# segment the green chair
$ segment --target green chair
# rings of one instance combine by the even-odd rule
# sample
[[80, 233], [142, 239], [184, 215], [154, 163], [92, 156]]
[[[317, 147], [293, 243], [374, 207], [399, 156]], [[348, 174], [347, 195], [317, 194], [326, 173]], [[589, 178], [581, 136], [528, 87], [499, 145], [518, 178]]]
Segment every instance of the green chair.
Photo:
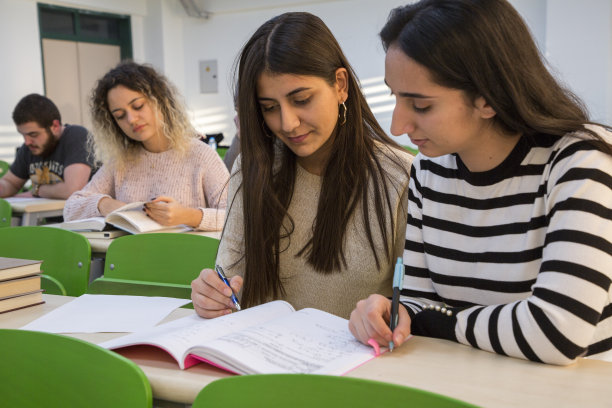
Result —
[[0, 178], [4, 176], [7, 173], [10, 166], [6, 161], [0, 160]]
[[89, 242], [84, 236], [71, 231], [40, 226], [20, 226], [14, 227], [0, 228], [0, 256], [7, 257], [39, 260], [43, 261], [41, 268], [43, 275], [41, 285], [47, 294], [78, 296], [86, 293], [89, 282], [91, 255], [91, 250]]
[[416, 149], [410, 146], [404, 145], [402, 147], [414, 155], [418, 154], [418, 149]]
[[5, 200], [0, 198], [0, 228], [5, 227], [10, 227], [11, 225], [12, 214], [12, 210], [11, 206], [9, 202]]
[[133, 295], [174, 297], [187, 299], [191, 297], [191, 281], [197, 277], [203, 268], [213, 268], [219, 243], [217, 239], [195, 234], [177, 233], [149, 233], [124, 236], [114, 239], [107, 250], [103, 276], [93, 281], [89, 286], [88, 293], [101, 294]]
[[224, 159], [225, 156], [229, 148], [229, 147], [222, 146], [218, 146], [217, 148], [217, 152], [221, 159]]
[[0, 405], [4, 407], [36, 408], [40, 407], [139, 408], [152, 407], [152, 389], [142, 370], [135, 363], [120, 355], [91, 343], [78, 339], [61, 335], [31, 331], [2, 329], [0, 333], [0, 360], [2, 364], [0, 371]]
[[41, 278], [41, 288], [45, 289], [45, 293], [49, 294], [53, 294], [65, 296], [67, 295], [65, 287], [61, 283], [61, 282], [51, 276], [42, 273]]
[[193, 403], [192, 408], [231, 406], [240, 406], [274, 408], [286, 407], [299, 408], [305, 407], [330, 408], [345, 407], [358, 408], [385, 407], [451, 408], [476, 407], [470, 404], [441, 395], [426, 391], [383, 382], [347, 377], [300, 374], [273, 374], [271, 375], [254, 375], [227, 377], [214, 381], [202, 389]]

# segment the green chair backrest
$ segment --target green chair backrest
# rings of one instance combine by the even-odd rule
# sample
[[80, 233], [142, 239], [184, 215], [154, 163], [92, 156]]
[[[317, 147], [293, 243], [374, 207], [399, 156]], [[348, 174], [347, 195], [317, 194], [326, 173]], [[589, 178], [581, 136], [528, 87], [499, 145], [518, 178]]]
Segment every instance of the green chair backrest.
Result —
[[8, 171], [10, 166], [6, 161], [0, 160], [0, 178], [4, 176]]
[[[86, 293], [89, 281], [91, 256], [91, 250], [89, 242], [84, 236], [71, 231], [41, 226], [21, 226], [17, 227], [0, 228], [0, 256], [6, 257], [42, 260], [41, 270], [46, 275], [54, 279], [41, 279], [41, 286], [49, 294], [66, 294], [70, 296], [79, 296]], [[58, 283], [63, 289], [57, 288]]]
[[131, 361], [118, 354], [82, 340], [61, 335], [40, 332], [0, 329], [0, 360], [2, 364], [0, 371], [0, 406], [25, 408], [36, 407], [73, 407], [106, 408], [138, 407], [147, 408], [152, 406], [152, 394], [151, 387], [141, 368]]
[[225, 159], [224, 158], [226, 154], [229, 149], [229, 147], [217, 147], [217, 152], [221, 159]]
[[0, 198], [0, 228], [5, 227], [11, 227], [12, 210], [11, 206], [9, 202], [5, 200]]
[[359, 408], [383, 407], [388, 408], [397, 407], [408, 408], [412, 407], [425, 408], [450, 408], [475, 407], [470, 404], [441, 395], [418, 389], [387, 383], [350, 377], [298, 374], [270, 374], [227, 377], [213, 382], [202, 389], [193, 403], [192, 408], [231, 406], [240, 406], [274, 408], [286, 407], [299, 408], [305, 407], [328, 408], [344, 407]]
[[213, 268], [219, 243], [217, 239], [194, 234], [176, 233], [149, 233], [123, 236], [113, 240], [106, 253], [104, 272], [103, 276], [90, 283], [88, 293], [122, 294], [190, 298], [191, 292], [191, 281], [197, 277], [203, 268]]
[[61, 283], [61, 282], [51, 276], [42, 273], [41, 278], [41, 288], [45, 289], [45, 293], [65, 296], [67, 295], [65, 287]]
[[412, 147], [407, 145], [403, 145], [402, 147], [407, 150], [414, 155], [418, 154], [418, 149], [416, 149]]

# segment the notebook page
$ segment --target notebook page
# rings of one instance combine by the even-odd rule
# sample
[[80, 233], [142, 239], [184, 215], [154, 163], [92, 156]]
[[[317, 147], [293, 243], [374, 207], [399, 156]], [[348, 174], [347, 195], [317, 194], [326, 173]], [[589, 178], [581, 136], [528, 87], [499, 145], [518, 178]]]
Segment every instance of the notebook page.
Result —
[[99, 344], [101, 346], [108, 349], [113, 349], [126, 346], [143, 344], [156, 346], [163, 349], [175, 358], [181, 368], [185, 368], [186, 350], [195, 345], [203, 345], [217, 337], [239, 330], [254, 324], [258, 324], [294, 312], [293, 308], [289, 303], [282, 301], [274, 301], [255, 307], [213, 319], [204, 319], [195, 314], [163, 324], [152, 329], [124, 336]]
[[349, 331], [347, 320], [316, 309], [303, 309], [292, 314], [236, 332], [221, 336], [195, 352], [213, 363], [239, 373], [301, 373], [341, 375], [375, 357], [372, 348], [359, 343]]

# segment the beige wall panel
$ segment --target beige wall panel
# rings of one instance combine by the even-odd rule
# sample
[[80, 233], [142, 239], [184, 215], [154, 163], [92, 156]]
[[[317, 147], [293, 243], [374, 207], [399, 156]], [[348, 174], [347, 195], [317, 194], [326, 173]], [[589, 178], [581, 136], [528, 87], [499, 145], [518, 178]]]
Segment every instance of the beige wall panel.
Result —
[[98, 79], [100, 78], [120, 61], [120, 47], [117, 45], [109, 45], [79, 42], [77, 43], [79, 70], [80, 74], [80, 98], [82, 109], [82, 124], [89, 129], [92, 130], [89, 106], [89, 99], [92, 91]]
[[82, 124], [79, 84], [79, 78], [77, 46], [75, 42], [49, 39], [42, 39], [45, 86], [45, 93], [58, 107], [61, 114], [63, 123], [76, 124]]

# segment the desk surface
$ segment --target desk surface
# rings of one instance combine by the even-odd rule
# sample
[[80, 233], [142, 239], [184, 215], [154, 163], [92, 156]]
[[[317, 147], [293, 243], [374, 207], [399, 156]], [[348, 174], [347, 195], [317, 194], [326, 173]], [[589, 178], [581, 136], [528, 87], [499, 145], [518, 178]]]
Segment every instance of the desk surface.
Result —
[[4, 199], [11, 204], [12, 212], [25, 213], [48, 211], [54, 211], [63, 210], [66, 200], [54, 199], [20, 197], [9, 197]]
[[59, 217], [63, 215], [63, 209], [65, 204], [65, 200], [61, 200], [29, 197], [9, 197], [4, 199], [9, 202], [14, 216], [16, 216], [14, 222], [12, 220], [12, 225], [33, 226], [41, 224], [42, 220], [49, 217]]
[[[571, 366], [563, 367], [545, 365], [497, 355], [444, 340], [419, 337], [413, 337], [400, 347], [353, 370], [348, 376], [384, 381], [423, 389], [443, 394], [485, 407], [612, 407], [612, 393], [609, 388], [612, 375], [612, 363], [597, 360], [583, 359]], [[121, 354], [137, 363], [143, 370], [150, 381], [155, 398], [184, 403], [191, 403], [199, 391], [211, 381], [231, 374], [203, 363], [181, 371], [176, 362], [164, 352], [151, 348], [142, 347], [123, 350]], [[68, 297], [45, 295], [45, 304], [0, 315], [0, 328], [18, 328], [72, 299]], [[73, 334], [72, 336], [97, 343], [122, 335], [114, 333], [98, 333], [94, 334]], [[177, 309], [165, 320], [172, 320], [194, 312], [187, 309]]]
[[[113, 239], [101, 238], [88, 238], [91, 248], [92, 253], [105, 254]], [[190, 234], [194, 234], [201, 235], [217, 239], [220, 239], [221, 231], [190, 231], [184, 233]]]

